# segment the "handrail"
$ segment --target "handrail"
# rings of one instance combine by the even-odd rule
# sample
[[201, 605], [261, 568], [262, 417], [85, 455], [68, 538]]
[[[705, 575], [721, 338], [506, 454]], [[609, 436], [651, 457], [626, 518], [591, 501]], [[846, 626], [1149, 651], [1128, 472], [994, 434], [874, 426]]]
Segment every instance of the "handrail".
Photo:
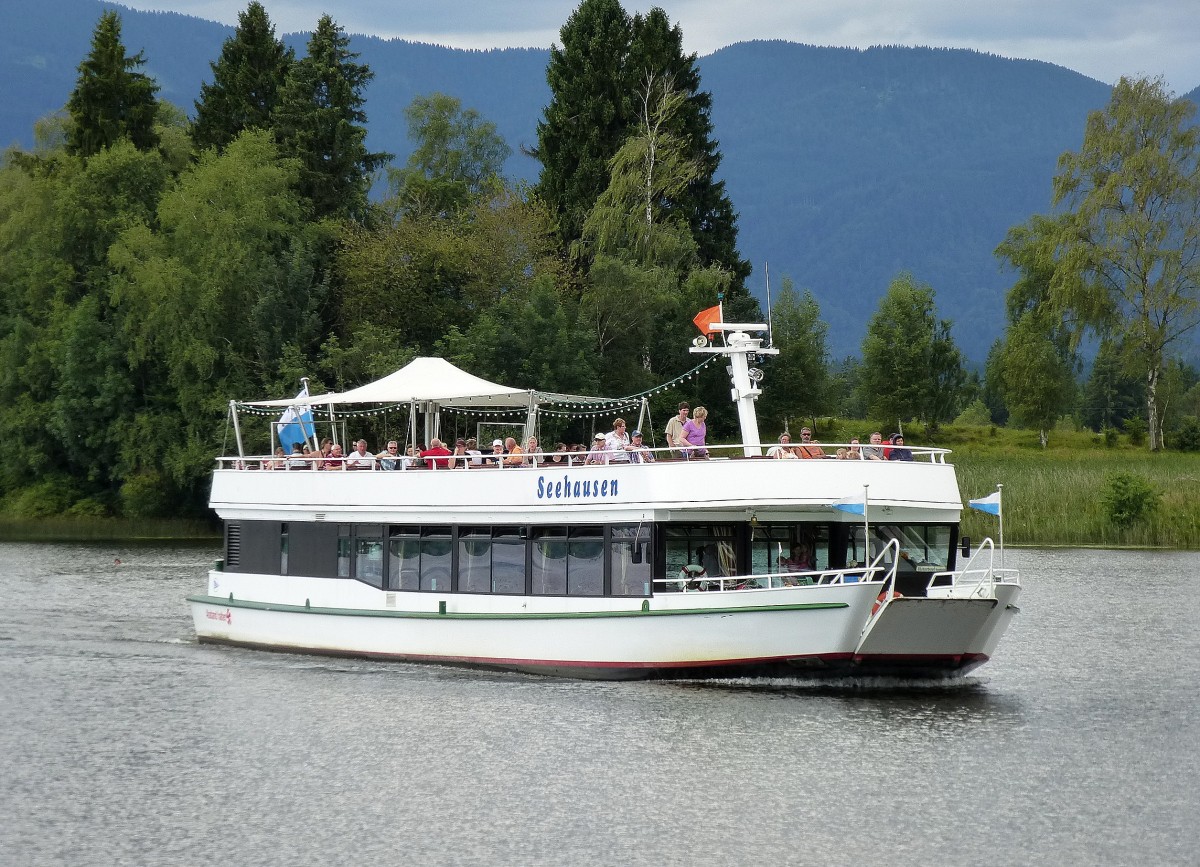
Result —
[[[768, 590], [789, 587], [826, 586], [854, 583], [875, 583], [895, 578], [895, 562], [891, 568], [874, 564], [866, 567], [860, 566], [832, 569], [711, 577], [706, 575], [685, 577], [681, 576], [666, 577], [651, 579], [654, 585], [663, 585], [664, 592], [706, 592], [732, 590]], [[804, 584], [788, 584], [788, 579], [808, 579]], [[887, 572], [882, 578], [878, 578], [876, 573]], [[672, 591], [670, 585], [681, 585]], [[697, 584], [704, 587], [688, 587]]]
[[[978, 596], [984, 598], [994, 594], [994, 587], [997, 582], [996, 575], [997, 571], [994, 566], [995, 549], [993, 540], [988, 537], [981, 541], [978, 547], [962, 569], [935, 573], [930, 578], [926, 590], [933, 589], [939, 578], [950, 578], [950, 587], [959, 587], [974, 583], [975, 587], [970, 591], [970, 597]], [[986, 568], [971, 568], [986, 550], [988, 559]], [[973, 575], [981, 576], [973, 582], [964, 579]], [[1006, 574], [1016, 572], [1016, 570], [1003, 570]]]
[[[612, 456], [618, 453], [609, 449], [593, 452], [542, 452], [524, 453], [521, 464], [511, 464], [504, 462], [510, 455], [487, 452], [466, 456], [473, 461], [484, 461], [483, 467], [494, 468], [498, 458], [500, 467], [507, 469], [538, 469], [562, 467], [598, 466], [587, 462], [588, 455], [601, 454]], [[217, 469], [262, 469], [264, 464], [281, 462], [285, 465], [277, 469], [293, 469], [290, 463], [303, 461], [311, 465], [303, 469], [318, 468], [325, 458], [267, 455], [217, 456]], [[774, 460], [769, 456], [745, 457], [742, 453], [747, 444], [705, 445], [715, 460]], [[949, 448], [908, 447], [914, 456], [914, 463], [945, 464]], [[692, 456], [690, 460], [679, 456], [679, 449], [667, 447], [647, 448], [644, 450], [654, 455], [654, 460], [646, 463], [679, 463], [703, 460]], [[395, 459], [399, 465], [397, 470], [426, 468], [408, 466], [410, 462], [420, 460], [419, 456], [398, 455]], [[824, 448], [848, 448], [850, 444], [816, 443]], [[378, 469], [378, 462], [384, 458], [368, 454], [372, 469]], [[822, 457], [801, 460], [840, 460], [833, 454], [827, 454]], [[462, 460], [463, 456], [451, 455], [437, 458], [443, 460]], [[555, 462], [548, 459], [561, 454], [566, 461]], [[609, 459], [604, 466], [628, 461]], [[349, 455], [341, 455], [341, 461], [349, 460]], [[475, 469], [481, 468], [479, 464], [470, 464]], [[733, 453], [728, 455], [717, 455], [724, 452]], [[916, 460], [920, 456], [928, 461]], [[527, 459], [536, 458], [536, 463]], [[898, 462], [882, 461], [889, 464]]]

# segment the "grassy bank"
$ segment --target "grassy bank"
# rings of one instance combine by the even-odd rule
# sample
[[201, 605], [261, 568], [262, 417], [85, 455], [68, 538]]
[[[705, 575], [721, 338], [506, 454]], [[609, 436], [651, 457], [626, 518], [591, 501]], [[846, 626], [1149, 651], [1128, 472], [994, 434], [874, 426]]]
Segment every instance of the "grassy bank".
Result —
[[213, 522], [163, 518], [142, 520], [55, 517], [35, 518], [0, 518], [0, 541], [76, 542], [131, 541], [170, 541], [191, 542], [220, 541], [221, 531]]
[[[1200, 455], [1097, 450], [1085, 452], [1049, 451], [1045, 454], [1022, 452], [1006, 454], [962, 448], [956, 449], [953, 459], [959, 470], [960, 487], [965, 498], [982, 497], [1004, 483], [1005, 543], [1024, 545], [1081, 545], [1159, 547], [1200, 549]], [[1160, 493], [1157, 509], [1143, 520], [1121, 525], [1110, 521], [1104, 501], [1113, 474], [1128, 473], [1148, 481]], [[976, 538], [997, 533], [997, 519], [971, 509], [963, 518], [963, 531]]]

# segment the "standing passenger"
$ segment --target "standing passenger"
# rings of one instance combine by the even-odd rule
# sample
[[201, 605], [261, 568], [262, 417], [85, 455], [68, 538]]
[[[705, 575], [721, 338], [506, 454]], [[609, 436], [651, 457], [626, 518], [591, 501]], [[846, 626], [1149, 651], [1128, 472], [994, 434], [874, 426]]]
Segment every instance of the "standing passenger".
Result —
[[628, 449], [631, 441], [626, 433], [626, 423], [624, 419], [618, 418], [614, 422], [614, 429], [605, 438], [605, 447], [609, 454], [609, 463], [620, 463], [629, 461]]
[[680, 402], [678, 409], [678, 415], [668, 422], [666, 428], [666, 445], [674, 450], [676, 455], [682, 454], [682, 450], [686, 445], [683, 441], [683, 428], [688, 419], [688, 415], [690, 408], [688, 402]]
[[698, 406], [693, 414], [693, 418], [683, 425], [683, 431], [682, 442], [684, 446], [683, 453], [686, 459], [699, 458], [704, 459], [708, 457], [708, 451], [705, 447], [706, 435], [706, 420], [708, 412], [704, 406]]

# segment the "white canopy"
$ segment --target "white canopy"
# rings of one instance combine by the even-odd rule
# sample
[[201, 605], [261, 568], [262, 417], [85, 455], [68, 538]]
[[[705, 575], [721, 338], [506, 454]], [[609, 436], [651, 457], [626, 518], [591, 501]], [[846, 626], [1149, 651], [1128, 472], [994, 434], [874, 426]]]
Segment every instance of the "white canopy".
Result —
[[[533, 392], [496, 384], [468, 373], [443, 359], [435, 357], [418, 357], [401, 369], [378, 380], [344, 392], [310, 396], [306, 403], [311, 406], [372, 403], [376, 404], [419, 403], [432, 402], [440, 405], [470, 407], [528, 408], [535, 399]], [[297, 403], [295, 398], [251, 402], [252, 406], [290, 406]]]

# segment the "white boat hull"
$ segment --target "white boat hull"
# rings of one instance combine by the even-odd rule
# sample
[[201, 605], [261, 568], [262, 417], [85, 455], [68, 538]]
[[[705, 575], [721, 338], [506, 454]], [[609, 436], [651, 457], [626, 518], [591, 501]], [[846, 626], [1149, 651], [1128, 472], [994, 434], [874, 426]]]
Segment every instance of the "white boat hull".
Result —
[[[437, 663], [599, 679], [678, 678], [748, 675], [852, 676], [874, 674], [953, 676], [985, 661], [991, 649], [982, 633], [1003, 625], [991, 613], [1005, 606], [994, 600], [921, 600], [931, 607], [894, 604], [877, 619], [870, 613], [882, 585], [873, 583], [719, 592], [673, 593], [642, 599], [596, 598], [581, 608], [579, 599], [390, 593], [353, 582], [323, 579], [280, 580], [277, 576], [231, 575], [213, 571], [208, 595], [189, 598], [199, 641], [282, 651]], [[936, 640], [912, 638], [940, 630], [946, 634]]]

